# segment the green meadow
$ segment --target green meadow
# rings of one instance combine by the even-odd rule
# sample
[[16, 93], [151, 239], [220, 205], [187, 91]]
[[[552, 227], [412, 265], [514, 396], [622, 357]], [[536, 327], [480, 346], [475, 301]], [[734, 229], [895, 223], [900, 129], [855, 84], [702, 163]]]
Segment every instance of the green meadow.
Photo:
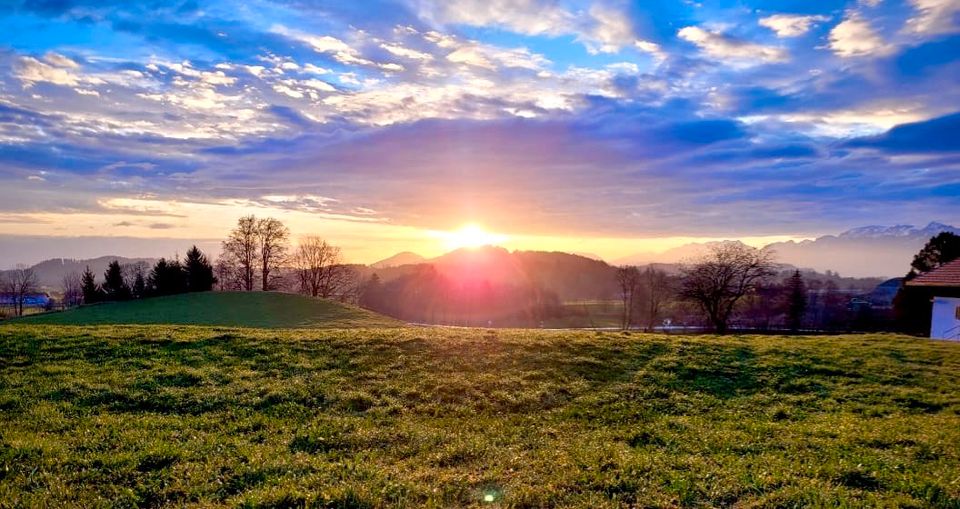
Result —
[[60, 325], [111, 325], [126, 324], [201, 325], [266, 328], [343, 328], [366, 327], [395, 327], [403, 325], [401, 322], [361, 308], [296, 294], [273, 292], [200, 292], [121, 302], [112, 302], [80, 307], [61, 312], [37, 314], [16, 319], [22, 323]]
[[818, 337], [736, 336], [674, 336], [595, 332], [396, 328], [270, 330], [179, 326], [35, 326], [25, 322], [0, 325], [0, 507], [311, 507], [334, 508], [427, 507], [960, 507], [960, 344], [889, 335]]

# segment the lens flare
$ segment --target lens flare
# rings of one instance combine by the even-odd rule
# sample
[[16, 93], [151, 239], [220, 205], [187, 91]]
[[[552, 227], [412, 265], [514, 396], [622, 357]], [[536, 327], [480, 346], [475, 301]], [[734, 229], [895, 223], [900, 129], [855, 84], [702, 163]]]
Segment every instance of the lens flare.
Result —
[[486, 231], [478, 224], [470, 223], [462, 226], [456, 230], [448, 232], [435, 232], [435, 236], [439, 237], [444, 243], [445, 249], [452, 250], [463, 248], [476, 248], [491, 245], [497, 245], [507, 240], [507, 236]]

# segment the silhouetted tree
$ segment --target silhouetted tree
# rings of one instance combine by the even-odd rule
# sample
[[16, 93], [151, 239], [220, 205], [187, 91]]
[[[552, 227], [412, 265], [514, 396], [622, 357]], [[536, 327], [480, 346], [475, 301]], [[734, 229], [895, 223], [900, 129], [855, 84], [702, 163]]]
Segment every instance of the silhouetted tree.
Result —
[[233, 291], [242, 290], [242, 286], [239, 274], [239, 269], [233, 262], [233, 258], [226, 254], [222, 254], [218, 258], [214, 266], [214, 270], [217, 284], [219, 291]]
[[38, 277], [33, 269], [22, 264], [18, 264], [15, 268], [7, 273], [4, 282], [4, 290], [12, 296], [14, 304], [14, 311], [17, 316], [23, 315], [25, 301], [30, 294], [37, 291], [38, 283]]
[[88, 265], [82, 275], [81, 282], [83, 300], [85, 304], [91, 304], [99, 302], [103, 300], [103, 294], [101, 289], [95, 282], [95, 277]]
[[328, 298], [340, 292], [346, 280], [341, 274], [344, 270], [340, 248], [331, 245], [321, 238], [314, 236], [307, 236], [302, 238], [292, 256], [292, 260], [296, 273], [300, 292], [310, 296]]
[[74, 307], [80, 305], [83, 301], [83, 283], [81, 275], [75, 272], [64, 275], [61, 281], [62, 297], [61, 303], [64, 308]]
[[216, 281], [213, 268], [204, 254], [195, 245], [187, 251], [183, 266], [185, 273], [187, 290], [190, 292], [202, 292], [212, 290]]
[[726, 243], [712, 247], [710, 253], [692, 265], [682, 268], [683, 278], [681, 296], [699, 306], [717, 333], [723, 334], [727, 333], [729, 320], [738, 302], [745, 296], [753, 292], [766, 279], [775, 274], [771, 253], [735, 243]]
[[130, 289], [131, 297], [135, 299], [145, 298], [146, 294], [146, 277], [149, 270], [148, 264], [142, 260], [134, 263], [122, 266], [125, 281]]
[[641, 273], [638, 288], [639, 296], [636, 300], [639, 316], [643, 321], [644, 326], [647, 331], [653, 331], [662, 313], [663, 309], [671, 297], [672, 291], [669, 278], [665, 272], [649, 266]]
[[907, 276], [910, 280], [919, 273], [928, 272], [935, 269], [960, 257], [960, 236], [950, 232], [943, 232], [931, 238], [914, 258], [911, 264], [911, 272], [913, 276]]
[[236, 228], [232, 230], [227, 240], [223, 242], [223, 254], [224, 264], [235, 267], [235, 273], [241, 290], [252, 291], [255, 285], [258, 257], [259, 237], [258, 220], [254, 215], [240, 217]]
[[107, 269], [104, 274], [104, 281], [102, 288], [105, 295], [105, 299], [111, 301], [120, 301], [129, 300], [131, 296], [130, 289], [125, 280], [122, 269], [118, 261], [114, 260], [108, 264]]
[[806, 286], [799, 270], [796, 270], [786, 283], [788, 297], [787, 316], [787, 324], [790, 330], [795, 333], [800, 330], [807, 308], [807, 295]]
[[258, 220], [256, 226], [257, 233], [256, 237], [259, 245], [259, 259], [261, 275], [261, 284], [263, 292], [275, 289], [276, 271], [286, 259], [287, 244], [289, 236], [289, 229], [278, 220], [270, 217]]
[[363, 286], [359, 301], [360, 306], [369, 309], [377, 310], [382, 309], [383, 284], [382, 286], [381, 279], [377, 273], [373, 273]]
[[622, 266], [617, 268], [616, 274], [616, 278], [620, 291], [623, 308], [621, 316], [621, 328], [625, 330], [629, 328], [633, 322], [633, 316], [637, 294], [640, 283], [640, 273], [638, 268], [634, 266]]
[[180, 262], [176, 259], [168, 260], [161, 258], [152, 269], [147, 281], [148, 293], [153, 296], [159, 296], [179, 294], [187, 292], [187, 281], [186, 274]]

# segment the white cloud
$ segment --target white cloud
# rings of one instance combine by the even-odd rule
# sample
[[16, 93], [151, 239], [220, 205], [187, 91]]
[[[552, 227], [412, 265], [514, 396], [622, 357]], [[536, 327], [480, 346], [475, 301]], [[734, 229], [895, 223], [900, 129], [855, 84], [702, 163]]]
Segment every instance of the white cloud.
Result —
[[679, 37], [700, 47], [708, 56], [737, 65], [744, 66], [752, 65], [764, 62], [782, 62], [788, 59], [787, 52], [783, 48], [758, 44], [733, 38], [720, 33], [706, 30], [693, 26], [682, 28], [678, 33]]
[[885, 42], [868, 21], [864, 19], [857, 13], [849, 13], [846, 18], [832, 29], [829, 35], [829, 46], [832, 51], [839, 56], [845, 58], [873, 56], [880, 56], [888, 54], [893, 50], [893, 46]]
[[788, 122], [806, 123], [812, 125], [814, 134], [836, 137], [848, 137], [878, 134], [898, 125], [924, 120], [930, 118], [931, 114], [923, 105], [913, 104], [881, 103], [863, 105], [850, 109], [838, 110], [815, 113], [796, 113], [779, 116], [779, 119]]
[[382, 43], [380, 47], [396, 56], [413, 60], [430, 61], [434, 58], [431, 54], [419, 51], [396, 44]]
[[265, 70], [265, 66], [254, 65], [252, 66], [248, 65], [243, 67], [251, 74], [256, 77], [261, 77]]
[[328, 69], [320, 67], [310, 63], [308, 63], [303, 66], [303, 71], [311, 74], [322, 75], [331, 73], [332, 71]]
[[636, 41], [633, 28], [627, 15], [620, 10], [598, 3], [590, 8], [589, 12], [594, 22], [580, 29], [579, 39], [583, 41], [589, 51], [596, 53], [617, 53], [621, 47], [628, 45]]
[[63, 86], [75, 86], [79, 84], [98, 85], [106, 82], [97, 77], [75, 72], [76, 64], [72, 66], [68, 65], [64, 67], [51, 65], [32, 57], [20, 57], [15, 74], [27, 88], [40, 81]]
[[72, 68], [74, 69], [79, 67], [79, 64], [69, 58], [57, 53], [50, 52], [44, 56], [44, 60], [53, 65], [58, 67], [67, 68]]
[[778, 37], [783, 38], [800, 36], [808, 32], [815, 23], [829, 20], [829, 16], [815, 15], [802, 16], [804, 15], [778, 14], [759, 19], [760, 25], [770, 29], [776, 33]]
[[917, 34], [932, 35], [957, 32], [960, 28], [955, 21], [960, 11], [960, 0], [909, 0], [916, 11], [916, 15], [908, 20], [905, 27], [906, 31]]
[[586, 12], [570, 10], [560, 2], [541, 0], [409, 0], [422, 18], [437, 24], [462, 24], [474, 26], [497, 26], [519, 34], [556, 36], [563, 35], [573, 35], [593, 53], [616, 53], [623, 47], [633, 45], [637, 39], [629, 19], [619, 6], [621, 2], [600, 1], [593, 4]]
[[288, 28], [281, 25], [276, 25], [271, 28], [272, 32], [307, 44], [319, 53], [329, 54], [340, 63], [347, 65], [373, 65], [375, 64], [371, 61], [360, 56], [360, 51], [352, 47], [342, 40], [332, 36], [326, 35], [320, 36], [306, 33]]
[[667, 55], [657, 43], [639, 40], [635, 42], [636, 47], [640, 50], [651, 55], [658, 64], [666, 60]]

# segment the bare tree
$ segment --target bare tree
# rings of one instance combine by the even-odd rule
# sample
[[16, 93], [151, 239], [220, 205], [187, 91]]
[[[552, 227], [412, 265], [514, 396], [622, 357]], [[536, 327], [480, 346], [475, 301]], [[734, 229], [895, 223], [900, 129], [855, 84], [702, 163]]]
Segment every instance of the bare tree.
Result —
[[338, 293], [338, 300], [345, 303], [349, 303], [355, 305], [359, 305], [361, 296], [364, 289], [364, 281], [361, 276], [360, 272], [353, 268], [345, 265], [341, 265], [341, 280], [343, 281], [342, 288]]
[[66, 308], [78, 306], [83, 302], [83, 296], [82, 279], [80, 274], [75, 271], [64, 276], [61, 282], [63, 295], [62, 300], [62, 305]]
[[239, 276], [239, 269], [234, 263], [234, 259], [228, 254], [224, 252], [217, 260], [214, 266], [214, 271], [217, 281], [219, 291], [236, 291], [242, 289], [241, 280]]
[[744, 296], [752, 293], [766, 279], [775, 275], [772, 252], [758, 250], [739, 243], [724, 243], [711, 248], [710, 253], [692, 265], [682, 267], [683, 279], [681, 296], [697, 304], [705, 314], [716, 332], [722, 334], [727, 333], [729, 320], [737, 304]]
[[625, 330], [629, 328], [633, 322], [633, 315], [636, 304], [636, 299], [640, 282], [640, 272], [638, 268], [634, 266], [622, 266], [617, 268], [616, 275], [617, 282], [619, 286], [623, 307], [621, 319], [621, 328]]
[[639, 286], [641, 297], [637, 299], [645, 328], [648, 332], [653, 330], [662, 313], [663, 308], [671, 297], [671, 290], [669, 278], [665, 272], [649, 266], [641, 273]]
[[251, 292], [254, 288], [258, 260], [259, 236], [259, 222], [254, 215], [240, 217], [236, 228], [232, 230], [227, 240], [223, 242], [223, 256], [232, 265], [236, 267], [236, 274], [240, 284], [240, 289]]
[[257, 221], [257, 238], [259, 245], [259, 250], [262, 290], [266, 292], [275, 288], [275, 281], [279, 267], [286, 259], [287, 244], [289, 237], [289, 229], [278, 220], [271, 218], [265, 218]]
[[38, 278], [33, 269], [19, 263], [13, 270], [8, 271], [5, 283], [5, 291], [11, 295], [16, 316], [23, 316], [24, 305], [29, 294], [37, 292], [38, 282]]
[[302, 238], [293, 255], [293, 261], [299, 285], [299, 292], [316, 297], [329, 298], [336, 296], [343, 297], [346, 293], [351, 284], [355, 284], [354, 272], [342, 264], [342, 253], [339, 247], [334, 246], [316, 236], [307, 236]]

